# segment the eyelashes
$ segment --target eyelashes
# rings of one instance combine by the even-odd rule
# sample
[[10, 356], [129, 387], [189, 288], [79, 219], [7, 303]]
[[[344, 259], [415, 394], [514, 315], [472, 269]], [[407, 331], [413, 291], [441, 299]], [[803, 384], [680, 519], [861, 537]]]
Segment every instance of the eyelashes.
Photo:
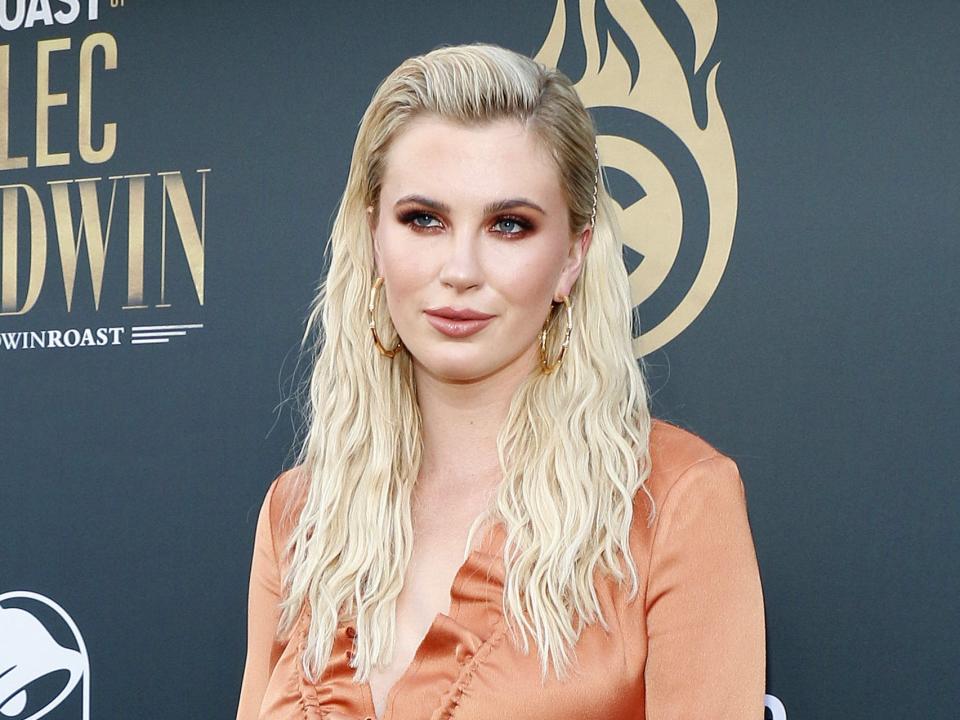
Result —
[[[505, 214], [497, 217], [491, 227], [495, 228], [499, 226], [505, 229], [493, 230], [494, 233], [507, 238], [518, 238], [523, 237], [534, 229], [534, 224], [525, 218], [515, 215]], [[410, 210], [399, 215], [398, 219], [402, 224], [406, 225], [416, 232], [432, 232], [443, 227], [442, 221], [433, 213], [420, 210]]]
[[415, 221], [422, 219], [439, 222], [439, 220], [433, 214], [417, 210], [413, 210], [401, 214], [398, 219], [401, 223], [410, 226], [415, 230], [425, 230], [434, 227], [440, 227], [440, 225], [431, 225], [421, 224]]

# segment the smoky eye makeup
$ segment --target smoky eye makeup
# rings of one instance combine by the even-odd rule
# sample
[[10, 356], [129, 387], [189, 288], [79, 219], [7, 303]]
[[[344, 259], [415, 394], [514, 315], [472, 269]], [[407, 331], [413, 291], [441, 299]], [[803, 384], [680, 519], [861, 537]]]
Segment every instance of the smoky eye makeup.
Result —
[[[504, 213], [491, 219], [487, 225], [493, 233], [506, 238], [519, 238], [525, 236], [535, 229], [535, 224], [530, 220], [518, 214]], [[443, 222], [434, 212], [418, 208], [410, 208], [397, 213], [398, 222], [411, 228], [416, 232], [431, 231], [443, 227]]]
[[[434, 213], [420, 209], [408, 209], [398, 213], [397, 218], [400, 223], [406, 225], [411, 226], [415, 229], [428, 229], [441, 226], [441, 222]], [[440, 226], [434, 223], [440, 223]]]
[[512, 228], [509, 230], [503, 230], [500, 234], [509, 237], [521, 237], [534, 230], [535, 226], [532, 222], [522, 216], [512, 215], [503, 215], [495, 219], [491, 227], [503, 226]]

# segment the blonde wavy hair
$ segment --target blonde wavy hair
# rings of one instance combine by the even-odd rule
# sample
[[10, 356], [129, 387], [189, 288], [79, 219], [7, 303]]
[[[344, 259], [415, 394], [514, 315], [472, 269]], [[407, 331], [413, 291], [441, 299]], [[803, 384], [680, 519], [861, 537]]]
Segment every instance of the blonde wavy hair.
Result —
[[[284, 582], [278, 636], [289, 634], [307, 603], [311, 612], [302, 668], [315, 681], [327, 664], [339, 621], [349, 619], [356, 623], [355, 682], [367, 682], [372, 666], [389, 663], [395, 645], [395, 605], [412, 551], [411, 498], [422, 456], [421, 423], [410, 356], [404, 350], [391, 361], [376, 353], [368, 327], [367, 303], [374, 276], [373, 243], [364, 208], [377, 207], [389, 144], [412, 118], [425, 114], [460, 123], [476, 124], [507, 118], [517, 119], [553, 154], [569, 210], [571, 234], [589, 225], [596, 191], [596, 213], [592, 241], [580, 275], [571, 292], [574, 328], [564, 362], [552, 375], [536, 370], [518, 388], [496, 441], [503, 480], [488, 511], [476, 519], [500, 522], [505, 526], [503, 614], [514, 645], [529, 653], [528, 632], [538, 647], [543, 682], [551, 663], [558, 679], [566, 678], [574, 646], [584, 626], [598, 621], [607, 629], [592, 580], [596, 570], [629, 584], [632, 598], [640, 586], [629, 545], [634, 493], [642, 488], [651, 501], [650, 522], [656, 510], [645, 482], [650, 470], [648, 392], [631, 343], [635, 318], [612, 204], [597, 165], [595, 124], [566, 76], [513, 51], [487, 44], [442, 47], [405, 61], [379, 85], [360, 123], [346, 185], [327, 245], [329, 268], [309, 313], [304, 341], [314, 359], [304, 399], [304, 431], [289, 509], [297, 498], [304, 502], [284, 550], [291, 564]], [[547, 337], [562, 337], [566, 313], [552, 312]], [[377, 328], [390, 328], [388, 315], [381, 302]]]

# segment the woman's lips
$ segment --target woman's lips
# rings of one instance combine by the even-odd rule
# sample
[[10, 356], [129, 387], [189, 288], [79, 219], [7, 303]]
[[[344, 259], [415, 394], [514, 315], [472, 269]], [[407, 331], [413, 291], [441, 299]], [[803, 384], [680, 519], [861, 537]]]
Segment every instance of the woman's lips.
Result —
[[429, 310], [424, 312], [429, 323], [440, 332], [450, 337], [461, 338], [475, 334], [488, 325], [494, 316], [488, 316], [482, 313], [467, 311], [451, 311], [445, 314], [439, 314], [444, 311], [435, 311]]

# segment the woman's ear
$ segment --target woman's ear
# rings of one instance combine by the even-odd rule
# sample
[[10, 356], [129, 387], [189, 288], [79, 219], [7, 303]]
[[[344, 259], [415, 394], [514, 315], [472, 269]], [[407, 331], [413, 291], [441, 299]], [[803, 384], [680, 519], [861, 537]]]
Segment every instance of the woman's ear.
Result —
[[588, 249], [592, 241], [593, 228], [588, 225], [578, 236], [571, 241], [570, 248], [562, 269], [554, 296], [554, 300], [559, 302], [563, 296], [569, 296], [572, 288], [581, 273]]

